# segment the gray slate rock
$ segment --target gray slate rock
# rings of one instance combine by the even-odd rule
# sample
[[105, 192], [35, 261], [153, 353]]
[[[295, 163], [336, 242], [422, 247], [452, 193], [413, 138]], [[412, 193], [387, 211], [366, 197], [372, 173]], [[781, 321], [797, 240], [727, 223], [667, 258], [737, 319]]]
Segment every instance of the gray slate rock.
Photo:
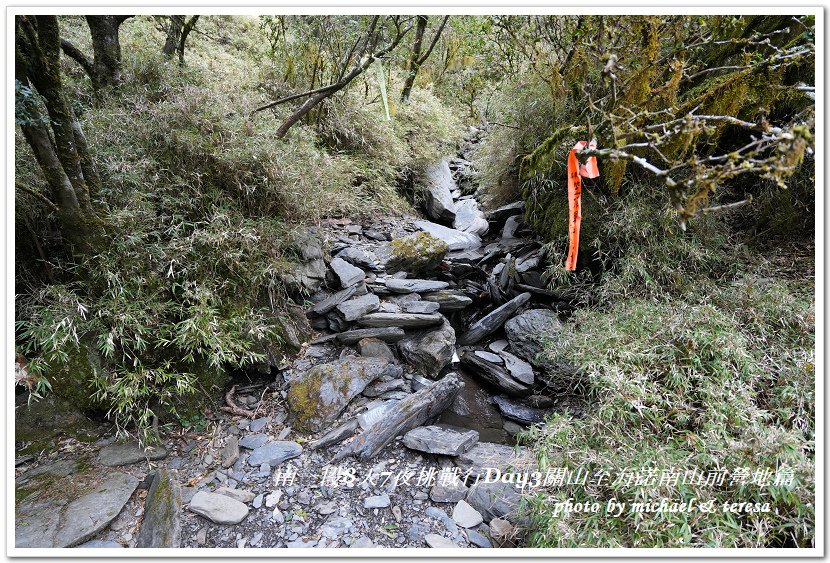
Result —
[[455, 217], [455, 206], [451, 193], [457, 188], [447, 161], [442, 161], [427, 166], [424, 172], [427, 196], [426, 203], [426, 209], [427, 215], [436, 220], [452, 222]]
[[180, 518], [182, 502], [180, 485], [170, 474], [166, 469], [159, 469], [156, 473], [144, 504], [144, 515], [137, 541], [136, 547], [143, 548], [179, 548], [181, 543], [181, 522]]
[[467, 535], [470, 542], [480, 548], [492, 548], [492, 544], [489, 539], [485, 536], [473, 530], [467, 530]]
[[486, 361], [499, 365], [504, 364], [504, 359], [497, 354], [481, 350], [475, 350], [474, 352], [476, 356]]
[[353, 298], [343, 302], [335, 307], [341, 314], [345, 320], [350, 322], [358, 319], [369, 313], [377, 310], [380, 305], [380, 300], [375, 294], [368, 294], [362, 296]]
[[492, 221], [499, 223], [511, 216], [523, 214], [525, 207], [525, 201], [518, 201], [513, 203], [502, 206], [493, 210], [488, 213], [488, 218]]
[[466, 502], [460, 499], [454, 508], [452, 516], [457, 525], [463, 528], [472, 528], [479, 525], [483, 522], [482, 514]]
[[412, 279], [388, 279], [386, 282], [387, 289], [396, 293], [416, 293], [431, 292], [445, 289], [449, 286], [448, 282], [430, 280]]
[[479, 432], [448, 425], [439, 424], [430, 426], [422, 426], [409, 431], [404, 435], [403, 442], [407, 448], [427, 453], [456, 456], [470, 449], [479, 440]]
[[450, 533], [450, 534], [454, 535], [458, 533], [457, 525], [452, 518], [449, 517], [443, 510], [430, 506], [425, 511], [426, 516], [432, 518], [441, 522]]
[[507, 370], [513, 378], [527, 385], [533, 385], [535, 381], [535, 377], [532, 366], [527, 362], [510, 353], [503, 350], [499, 354], [503, 359]]
[[497, 396], [493, 399], [504, 417], [518, 422], [527, 425], [539, 423], [544, 421], [544, 411], [539, 410], [502, 397]]
[[391, 313], [371, 313], [358, 320], [359, 325], [367, 327], [382, 328], [386, 327], [411, 328], [416, 328], [439, 325], [444, 321], [444, 317], [439, 314], [411, 314], [403, 313], [399, 314]]
[[348, 548], [373, 548], [376, 546], [368, 536], [362, 536], [354, 541]]
[[456, 214], [453, 226], [456, 230], [482, 236], [488, 232], [489, 224], [484, 214], [480, 209], [477, 201], [471, 198], [462, 201], [456, 205]]
[[340, 442], [351, 436], [358, 429], [358, 421], [356, 417], [348, 421], [329, 431], [315, 441], [309, 444], [309, 449], [314, 450], [330, 446]]
[[248, 503], [253, 501], [257, 496], [251, 491], [240, 489], [235, 489], [227, 487], [221, 487], [215, 491], [218, 494], [222, 494], [243, 503]]
[[286, 441], [271, 442], [259, 447], [252, 452], [248, 459], [248, 464], [252, 466], [257, 467], [263, 464], [268, 464], [273, 468], [285, 461], [299, 456], [302, 452], [302, 446], [296, 442]]
[[106, 466], [116, 466], [127, 465], [147, 460], [157, 460], [165, 458], [168, 453], [164, 446], [160, 446], [143, 449], [139, 446], [138, 442], [133, 441], [121, 444], [112, 444], [105, 447], [100, 450], [98, 458], [98, 463]]
[[414, 313], [429, 314], [439, 312], [440, 306], [437, 302], [429, 301], [408, 301], [401, 305], [403, 312], [410, 313]]
[[353, 286], [361, 282], [365, 279], [365, 272], [362, 270], [350, 264], [341, 258], [335, 257], [330, 263], [330, 267], [340, 281], [341, 287], [346, 288]]
[[443, 290], [439, 291], [421, 294], [422, 300], [435, 302], [439, 304], [439, 310], [442, 312], [450, 312], [464, 309], [472, 303], [472, 299], [460, 292], [449, 290]]
[[250, 449], [256, 449], [264, 445], [268, 440], [268, 436], [263, 434], [248, 434], [239, 441], [239, 445], [245, 448]]
[[525, 292], [514, 298], [509, 301], [488, 314], [472, 325], [466, 333], [459, 338], [459, 344], [464, 345], [472, 345], [478, 342], [483, 338], [499, 329], [519, 308], [530, 300], [532, 294]]
[[460, 478], [453, 476], [453, 480], [446, 480], [439, 478], [435, 485], [430, 489], [430, 497], [434, 502], [447, 503], [451, 502], [454, 503], [464, 499], [468, 492], [468, 488]]
[[345, 301], [353, 296], [366, 295], [368, 291], [365, 284], [361, 283], [352, 286], [337, 292], [317, 303], [310, 309], [310, 312], [319, 315], [323, 315], [333, 310], [339, 304]]
[[507, 239], [514, 238], [519, 228], [523, 222], [521, 216], [522, 215], [515, 215], [508, 218], [505, 222], [501, 235], [503, 239]]
[[405, 338], [398, 343], [398, 349], [401, 356], [406, 362], [429, 376], [437, 376], [443, 368], [450, 364], [455, 351], [456, 339], [455, 332], [449, 322], [444, 321], [440, 329], [429, 331], [420, 331]]
[[368, 497], [364, 499], [364, 508], [369, 509], [375, 509], [386, 508], [390, 506], [391, 502], [390, 498], [387, 493], [381, 495]]
[[388, 344], [379, 339], [367, 338], [358, 342], [358, 349], [361, 356], [366, 357], [377, 358], [391, 363], [395, 361], [394, 355]]
[[428, 546], [432, 548], [458, 548], [459, 546], [449, 539], [437, 534], [427, 534], [424, 539]]
[[352, 345], [365, 338], [376, 338], [383, 341], [393, 343], [402, 339], [405, 335], [404, 330], [394, 326], [390, 327], [381, 327], [352, 330], [338, 334], [336, 337], [339, 342], [346, 345]]
[[75, 548], [124, 548], [123, 544], [110, 540], [99, 540], [91, 540], [77, 546]]
[[263, 417], [256, 419], [252, 420], [249, 427], [250, 432], [256, 433], [263, 429], [271, 421], [271, 417]]
[[415, 223], [417, 227], [435, 237], [444, 241], [447, 245], [450, 251], [475, 249], [481, 247], [481, 239], [476, 234], [468, 233], [427, 221], [420, 220]]
[[512, 353], [540, 367], [545, 363], [537, 358], [543, 349], [543, 338], [553, 338], [563, 328], [555, 312], [545, 309], [530, 309], [514, 317], [505, 323], [505, 331], [509, 340]]
[[530, 395], [532, 391], [532, 388], [514, 379], [505, 368], [486, 361], [480, 358], [469, 350], [462, 350], [460, 358], [462, 364], [469, 367], [473, 373], [477, 376], [510, 395], [519, 397]]
[[336, 257], [343, 259], [351, 264], [363, 269], [375, 270], [378, 268], [377, 261], [377, 257], [371, 252], [350, 246], [342, 250], [336, 254]]
[[225, 445], [222, 450], [221, 455], [222, 461], [221, 463], [223, 468], [231, 467], [237, 460], [240, 454], [239, 445], [239, 440], [237, 436], [230, 436], [227, 440]]
[[496, 518], [507, 518], [514, 521], [526, 520], [518, 515], [518, 510], [522, 496], [521, 492], [512, 484], [499, 482], [488, 483], [482, 480], [470, 487], [466, 502], [483, 516], [485, 522], [489, 522]]
[[243, 503], [224, 495], [203, 491], [199, 491], [190, 501], [189, 509], [193, 512], [208, 519], [217, 524], [238, 524], [248, 516], [249, 508]]

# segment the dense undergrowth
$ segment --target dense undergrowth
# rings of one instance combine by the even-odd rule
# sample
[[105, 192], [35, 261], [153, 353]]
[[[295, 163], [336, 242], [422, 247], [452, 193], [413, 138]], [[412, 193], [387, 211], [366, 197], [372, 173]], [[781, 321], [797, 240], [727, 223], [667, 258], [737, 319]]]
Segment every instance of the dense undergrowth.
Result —
[[[280, 351], [290, 301], [280, 279], [292, 266], [291, 232], [315, 224], [325, 217], [362, 218], [379, 212], [396, 213], [410, 209], [412, 175], [426, 162], [452, 152], [461, 132], [453, 112], [426, 90], [416, 87], [409, 104], [396, 108], [392, 121], [386, 118], [370, 74], [365, 88], [348, 89], [323, 107], [313, 120], [281, 141], [274, 134], [287, 108], [251, 116], [251, 111], [271, 95], [267, 86], [284, 72], [283, 61], [268, 57], [267, 40], [257, 18], [231, 17], [205, 18], [188, 43], [185, 67], [162, 57], [163, 31], [150, 16], [138, 16], [122, 25], [123, 81], [117, 92], [97, 103], [83, 70], [65, 56], [61, 65], [103, 181], [100, 193], [92, 195], [110, 234], [103, 252], [76, 261], [65, 249], [47, 208], [29, 193], [43, 190], [41, 173], [21, 134], [16, 140], [16, 182], [30, 189], [17, 191], [16, 310], [18, 351], [26, 356], [41, 393], [49, 387], [86, 409], [108, 412], [122, 431], [136, 432], [149, 440], [156, 415], [164, 425], [192, 412], [193, 398], [214, 400], [229, 370], [264, 362], [267, 351]], [[82, 18], [62, 17], [62, 33], [83, 50], [89, 49], [89, 33]]]

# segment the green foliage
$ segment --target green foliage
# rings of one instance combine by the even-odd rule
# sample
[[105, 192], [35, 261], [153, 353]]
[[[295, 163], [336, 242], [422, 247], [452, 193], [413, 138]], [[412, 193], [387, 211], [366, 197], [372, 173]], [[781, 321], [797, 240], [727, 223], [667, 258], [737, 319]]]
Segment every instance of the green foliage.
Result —
[[[533, 501], [534, 523], [529, 543], [537, 547], [756, 547], [811, 546], [814, 536], [814, 315], [811, 295], [767, 279], [743, 278], [720, 289], [702, 288], [683, 302], [663, 299], [622, 301], [605, 311], [579, 309], [564, 332], [546, 346], [550, 359], [571, 361], [582, 371], [591, 410], [582, 420], [558, 414], [528, 434], [543, 468], [563, 466], [615, 473], [626, 468], [682, 469], [696, 467], [705, 472], [746, 467], [793, 470], [794, 486], [732, 482], [730, 478], [717, 485], [696, 484], [629, 486], [609, 480], [599, 486], [567, 486], [542, 492]], [[553, 516], [550, 503], [569, 497], [605, 504], [610, 498], [631, 501], [714, 499], [717, 512], [625, 514], [617, 518], [583, 513]], [[721, 511], [723, 502], [770, 502], [770, 513], [731, 514]]]

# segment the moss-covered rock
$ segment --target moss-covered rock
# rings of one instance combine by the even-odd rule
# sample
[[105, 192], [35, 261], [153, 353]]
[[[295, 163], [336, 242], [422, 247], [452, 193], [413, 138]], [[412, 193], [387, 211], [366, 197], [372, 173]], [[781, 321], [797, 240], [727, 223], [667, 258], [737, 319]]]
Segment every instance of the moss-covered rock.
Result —
[[15, 408], [15, 437], [17, 454], [33, 453], [54, 448], [61, 437], [71, 437], [81, 441], [91, 441], [98, 438], [100, 434], [98, 427], [89, 419], [71, 402], [50, 392], [43, 398], [29, 403], [27, 394], [17, 396]]
[[426, 232], [422, 232], [391, 241], [389, 246], [390, 256], [386, 266], [387, 272], [392, 273], [400, 271], [405, 271], [414, 274], [428, 272], [437, 267], [447, 255], [449, 248], [445, 242]]
[[353, 398], [362, 392], [369, 383], [382, 376], [397, 377], [403, 373], [401, 367], [376, 358], [364, 358], [352, 357], [325, 364], [317, 365], [306, 372], [302, 378], [291, 385], [287, 395], [288, 407], [293, 419], [293, 427], [303, 432], [316, 432], [324, 429], [335, 420]]

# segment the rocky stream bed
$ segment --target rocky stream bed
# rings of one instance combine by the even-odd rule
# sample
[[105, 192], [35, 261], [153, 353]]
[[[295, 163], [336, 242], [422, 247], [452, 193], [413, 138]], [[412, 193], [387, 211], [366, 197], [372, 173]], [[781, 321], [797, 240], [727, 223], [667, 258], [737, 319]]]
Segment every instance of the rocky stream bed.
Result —
[[495, 471], [537, 470], [531, 453], [516, 444], [514, 435], [556, 409], [580, 410], [566, 392], [567, 367], [550, 365], [541, 354], [543, 338], [553, 338], [560, 327], [559, 302], [541, 280], [544, 263], [540, 240], [524, 226], [522, 202], [484, 211], [468, 157], [471, 144], [480, 141], [475, 132], [459, 156], [428, 168], [426, 218], [381, 218], [362, 224], [336, 219], [299, 237], [296, 244], [301, 266], [283, 282], [310, 296], [305, 305], [312, 338], [299, 340], [300, 354], [269, 366], [274, 377], [239, 382], [230, 393], [231, 412], [216, 411], [210, 431], [165, 435], [163, 445], [143, 451], [136, 443], [117, 443], [107, 430], [90, 426], [93, 442], [83, 443], [68, 438], [50, 455], [19, 457], [16, 463], [16, 507], [15, 542], [17, 547], [234, 547], [238, 548], [513, 547], [529, 520], [519, 508], [523, 490], [494, 479]]

